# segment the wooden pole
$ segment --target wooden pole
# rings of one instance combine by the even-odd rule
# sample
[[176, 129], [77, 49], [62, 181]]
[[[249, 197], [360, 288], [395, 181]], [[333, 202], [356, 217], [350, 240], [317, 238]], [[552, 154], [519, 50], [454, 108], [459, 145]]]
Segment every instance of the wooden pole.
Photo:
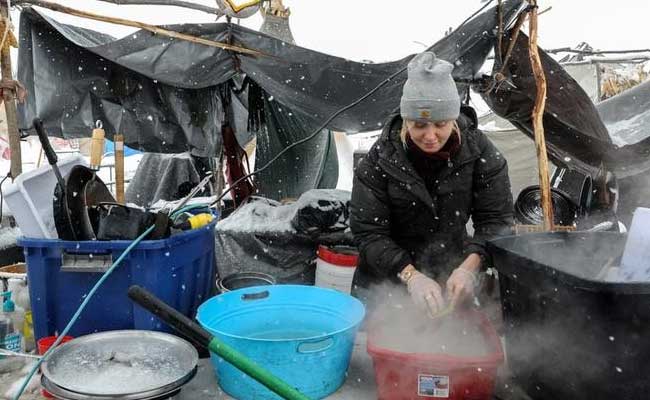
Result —
[[121, 204], [125, 204], [124, 193], [124, 139], [123, 135], [119, 134], [115, 134], [113, 140], [114, 138], [114, 152], [115, 166], [116, 176], [115, 180], [116, 184], [116, 198], [117, 202]]
[[206, 39], [166, 29], [153, 25], [121, 18], [110, 17], [66, 7], [59, 4], [41, 0], [15, 0], [14, 4], [32, 5], [71, 15], [89, 19], [121, 25], [135, 27], [163, 36], [187, 41], [208, 46], [256, 56], [271, 56], [255, 50]]
[[100, 170], [102, 158], [104, 150], [105, 132], [102, 127], [100, 121], [98, 121], [95, 128], [92, 132], [91, 144], [90, 159], [90, 168], [96, 171]]
[[[3, 102], [4, 102], [8, 132], [9, 144], [11, 155], [10, 171], [13, 180], [22, 173], [22, 161], [20, 143], [20, 135], [18, 129], [17, 112], [15, 100], [16, 100], [16, 95], [13, 90], [5, 88], [2, 92]], [[1, 76], [3, 80], [10, 81], [14, 80], [13, 79], [9, 40], [5, 40], [0, 51], [0, 62]], [[0, 9], [1, 17], [7, 25], [4, 29], [10, 29], [8, 26], [9, 9], [8, 11], [6, 0], [0, 0]]]
[[537, 0], [529, 0], [532, 7], [530, 12], [529, 25], [529, 52], [532, 69], [536, 83], [536, 94], [535, 103], [532, 114], [532, 118], [538, 162], [541, 194], [541, 202], [543, 213], [543, 227], [545, 231], [552, 231], [554, 218], [553, 213], [547, 153], [544, 134], [543, 119], [547, 89], [546, 80], [538, 50], [537, 43], [538, 22], [537, 17]]

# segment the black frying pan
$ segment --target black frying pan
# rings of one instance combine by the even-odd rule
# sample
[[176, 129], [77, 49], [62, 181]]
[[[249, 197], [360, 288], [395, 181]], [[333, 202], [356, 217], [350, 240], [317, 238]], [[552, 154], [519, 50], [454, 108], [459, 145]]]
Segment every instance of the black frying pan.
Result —
[[65, 179], [66, 183], [66, 199], [67, 207], [70, 211], [71, 220], [73, 228], [78, 240], [91, 240], [96, 239], [96, 233], [98, 229], [99, 219], [99, 213], [97, 208], [100, 203], [111, 202], [115, 202], [115, 199], [100, 178], [96, 176], [95, 171], [82, 165], [76, 165], [71, 170]]
[[98, 223], [98, 214], [95, 207], [102, 202], [115, 202], [115, 200], [105, 185], [92, 169], [81, 165], [74, 166], [65, 178], [62, 177], [57, 165], [58, 158], [51, 146], [47, 135], [40, 119], [36, 118], [33, 123], [46, 156], [55, 173], [58, 182], [55, 188], [53, 202], [53, 213], [57, 232], [60, 239], [65, 240], [92, 240], [96, 238], [95, 234]]

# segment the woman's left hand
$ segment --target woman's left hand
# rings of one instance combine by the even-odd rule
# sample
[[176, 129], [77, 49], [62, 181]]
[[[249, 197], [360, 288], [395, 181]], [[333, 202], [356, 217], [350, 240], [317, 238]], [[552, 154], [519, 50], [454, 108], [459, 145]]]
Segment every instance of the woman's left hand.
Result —
[[447, 286], [447, 296], [450, 302], [452, 308], [454, 308], [474, 293], [474, 288], [477, 286], [478, 280], [477, 274], [461, 266], [454, 270], [447, 281], [446, 288]]

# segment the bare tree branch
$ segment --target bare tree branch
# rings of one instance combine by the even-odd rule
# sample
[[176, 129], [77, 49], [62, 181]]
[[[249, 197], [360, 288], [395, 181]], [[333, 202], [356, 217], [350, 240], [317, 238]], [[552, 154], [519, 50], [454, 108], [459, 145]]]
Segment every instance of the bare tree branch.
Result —
[[641, 53], [645, 53], [650, 52], [650, 48], [644, 49], [617, 50], [601, 51], [577, 50], [567, 47], [563, 47], [565, 48], [547, 49], [543, 50], [548, 53], [568, 52], [572, 53], [588, 55], [614, 54], [622, 54]]
[[187, 1], [179, 0], [96, 0], [119, 5], [155, 5], [172, 6], [196, 10], [220, 16], [225, 15], [220, 9], [215, 7], [211, 7]]

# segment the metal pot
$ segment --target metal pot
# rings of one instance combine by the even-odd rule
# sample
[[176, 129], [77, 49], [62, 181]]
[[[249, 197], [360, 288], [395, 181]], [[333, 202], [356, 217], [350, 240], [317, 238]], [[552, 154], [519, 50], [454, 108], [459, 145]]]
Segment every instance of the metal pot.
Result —
[[189, 342], [170, 334], [150, 331], [127, 330], [96, 333], [75, 339], [56, 348], [41, 367], [43, 374], [41, 381], [45, 389], [57, 398], [65, 400], [148, 400], [169, 398], [180, 390], [195, 374], [198, 361], [198, 352]]
[[276, 281], [275, 278], [267, 274], [259, 272], [241, 272], [237, 273], [234, 273], [222, 278], [217, 279], [216, 285], [219, 292], [223, 293], [242, 288], [256, 286], [276, 285]]

